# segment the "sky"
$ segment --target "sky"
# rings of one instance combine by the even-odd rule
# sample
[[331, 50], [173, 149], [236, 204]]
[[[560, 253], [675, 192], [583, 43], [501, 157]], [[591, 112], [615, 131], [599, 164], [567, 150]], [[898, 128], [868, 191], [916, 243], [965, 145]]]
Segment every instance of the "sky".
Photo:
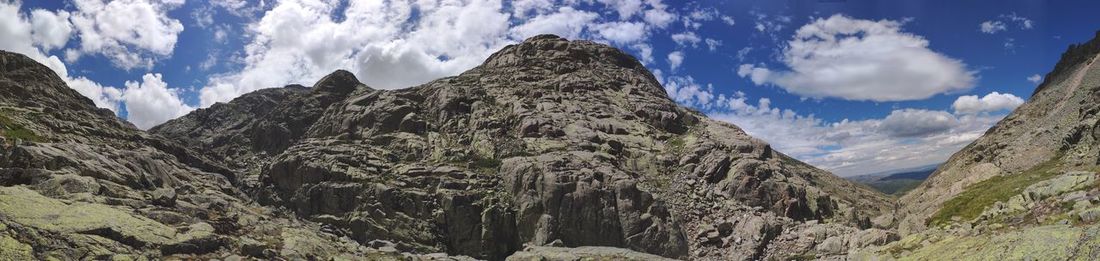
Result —
[[371, 88], [402, 89], [470, 69], [501, 48], [535, 35], [547, 33], [610, 44], [635, 56], [657, 76], [672, 99], [717, 119], [732, 123], [784, 153], [844, 177], [941, 163], [1026, 100], [1069, 45], [1088, 41], [1100, 27], [1100, 1], [952, 1], [793, 0], [703, 1], [634, 0], [350, 0], [208, 0], [56, 0], [24, 1], [0, 0], [0, 49], [22, 53], [50, 67], [74, 89], [143, 129], [255, 90], [296, 83], [308, 86], [335, 69], [348, 69]]

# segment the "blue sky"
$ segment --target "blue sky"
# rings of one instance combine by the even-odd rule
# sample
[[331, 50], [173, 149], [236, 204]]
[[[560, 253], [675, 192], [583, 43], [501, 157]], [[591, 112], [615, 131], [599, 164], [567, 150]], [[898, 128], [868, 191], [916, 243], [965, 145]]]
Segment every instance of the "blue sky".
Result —
[[296, 0], [244, 1], [129, 0], [106, 2], [95, 0], [18, 1], [0, 1], [0, 39], [0, 49], [24, 53], [50, 66], [77, 90], [144, 129], [215, 102], [223, 102], [253, 90], [293, 83], [308, 85], [335, 69], [349, 69], [370, 86], [389, 89], [402, 88], [470, 69], [499, 48], [539, 33], [553, 33], [575, 39], [589, 39], [618, 46], [640, 58], [661, 80], [674, 99], [718, 119], [733, 122], [787, 154], [845, 176], [940, 163], [1025, 100], [1069, 45], [1089, 40], [1100, 27], [1100, 1], [775, 1], [553, 0], [360, 1]]

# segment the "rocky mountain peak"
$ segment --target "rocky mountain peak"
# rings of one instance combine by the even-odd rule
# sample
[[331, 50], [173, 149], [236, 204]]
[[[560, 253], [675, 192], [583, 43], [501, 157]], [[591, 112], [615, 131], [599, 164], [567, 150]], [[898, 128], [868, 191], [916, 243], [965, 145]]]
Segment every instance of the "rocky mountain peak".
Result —
[[329, 92], [345, 94], [350, 93], [363, 84], [350, 72], [341, 69], [333, 72], [327, 75], [317, 82], [313, 87], [313, 92]]
[[1070, 45], [1062, 55], [1059, 61], [1055, 66], [1053, 70], [1044, 77], [1044, 82], [1037, 87], [1033, 95], [1043, 90], [1054, 81], [1052, 78], [1056, 78], [1060, 76], [1069, 76], [1068, 72], [1078, 65], [1087, 63], [1100, 52], [1100, 31], [1097, 31], [1093, 39], [1084, 43]]
[[581, 70], [622, 70], [631, 73], [637, 73], [651, 85], [658, 88], [660, 92], [651, 92], [665, 97], [664, 92], [659, 83], [649, 70], [634, 57], [616, 48], [607, 45], [585, 40], [570, 40], [551, 34], [544, 34], [529, 38], [518, 44], [510, 45], [491, 55], [479, 68], [491, 70], [510, 70], [529, 71], [546, 70], [542, 72], [557, 75], [562, 75]]

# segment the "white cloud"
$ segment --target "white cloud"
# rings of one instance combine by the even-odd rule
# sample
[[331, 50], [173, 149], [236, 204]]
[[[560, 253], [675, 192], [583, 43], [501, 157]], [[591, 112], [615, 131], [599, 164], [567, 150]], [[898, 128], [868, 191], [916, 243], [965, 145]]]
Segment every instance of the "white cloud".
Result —
[[610, 22], [595, 25], [593, 28], [602, 38], [617, 44], [625, 44], [634, 43], [643, 40], [646, 36], [647, 32], [645, 24], [640, 22]]
[[838, 175], [850, 176], [941, 163], [952, 154], [979, 137], [990, 127], [1006, 115], [999, 114], [959, 115], [937, 110], [903, 109], [895, 110], [883, 118], [875, 118], [855, 121], [846, 119], [830, 123], [812, 115], [801, 115], [792, 110], [779, 108], [773, 105], [770, 99], [760, 98], [753, 102], [741, 92], [737, 92], [732, 96], [720, 95], [712, 100], [714, 105], [708, 116], [737, 125], [753, 136], [769, 142], [775, 149], [810, 164], [833, 172]]
[[1000, 31], [1006, 30], [1006, 27], [1004, 23], [1000, 21], [984, 21], [979, 26], [981, 32], [988, 34], [994, 34]]
[[[634, 51], [646, 63], [653, 63], [653, 49], [648, 42], [651, 31], [665, 27], [677, 18], [660, 0], [630, 1], [566, 1], [562, 7], [552, 1], [528, 0], [506, 3], [496, 0], [416, 1], [353, 1], [341, 7], [331, 3], [303, 0], [285, 0], [280, 2], [247, 27], [246, 35], [250, 40], [241, 59], [243, 69], [213, 78], [200, 91], [200, 106], [227, 101], [242, 94], [262, 88], [277, 87], [292, 83], [310, 83], [337, 69], [347, 69], [368, 85], [377, 88], [404, 88], [442, 77], [456, 74], [480, 64], [493, 52], [507, 45], [537, 34], [552, 33], [573, 39], [587, 39], [606, 42]], [[597, 10], [585, 11], [577, 9], [576, 5], [595, 6]], [[618, 13], [619, 17], [600, 17], [600, 13]]]
[[576, 10], [570, 7], [561, 7], [556, 13], [538, 16], [521, 25], [511, 28], [512, 33], [515, 38], [525, 38], [534, 36], [540, 34], [554, 34], [571, 39], [579, 38], [582, 34], [587, 25], [598, 18], [598, 14], [590, 12]]
[[521, 18], [527, 18], [532, 13], [536, 14], [541, 14], [547, 10], [550, 10], [555, 5], [553, 0], [517, 0], [511, 2], [512, 14], [514, 17]]
[[617, 11], [619, 16], [621, 20], [628, 20], [636, 14], [642, 12], [643, 6], [641, 0], [598, 0], [599, 2], [611, 7]]
[[1015, 53], [1016, 46], [1014, 38], [1006, 38], [1004, 43], [1003, 46], [1005, 50], [1010, 52]]
[[[747, 55], [754, 49], [751, 47], [747, 47], [747, 46], [742, 48], [737, 51], [736, 56], [738, 60], [743, 62], [746, 59]], [[753, 68], [750, 64], [749, 69]]]
[[1034, 75], [1027, 77], [1027, 79], [1028, 81], [1033, 83], [1036, 84], [1040, 83], [1042, 81], [1043, 77], [1038, 74], [1034, 74]]
[[702, 39], [693, 32], [686, 32], [674, 34], [670, 36], [672, 40], [678, 44], [679, 46], [684, 47], [688, 46], [695, 47]]
[[718, 47], [722, 45], [722, 41], [709, 38], [706, 38], [705, 41], [709, 51], [716, 51]]
[[126, 87], [121, 96], [121, 100], [125, 102], [126, 109], [128, 114], [127, 119], [141, 129], [148, 129], [156, 125], [184, 115], [195, 109], [183, 103], [179, 97], [178, 89], [170, 89], [162, 79], [161, 74], [145, 74], [142, 78], [142, 82], [128, 81], [125, 84]]
[[721, 20], [726, 24], [730, 26], [734, 26], [736, 23], [733, 17], [723, 15], [722, 17], [721, 15]]
[[707, 108], [711, 106], [714, 98], [713, 90], [713, 86], [708, 84], [705, 86], [696, 83], [694, 78], [689, 76], [685, 77], [677, 76], [671, 76], [667, 78], [662, 78], [659, 73], [655, 73], [655, 76], [661, 79], [667, 94], [674, 100], [681, 104], [703, 108]]
[[75, 0], [76, 12], [72, 13], [71, 21], [77, 30], [81, 41], [80, 51], [85, 54], [101, 54], [107, 57], [117, 66], [124, 69], [130, 69], [139, 67], [150, 68], [157, 58], [172, 55], [179, 33], [185, 28], [178, 20], [168, 17], [167, 12], [181, 5], [183, 1], [127, 0], [112, 1], [107, 4], [101, 0]]
[[720, 16], [717, 10], [713, 8], [699, 8], [694, 10], [693, 10], [685, 16], [682, 19], [684, 27], [690, 29], [694, 30], [698, 29], [702, 26], [702, 22], [711, 21], [715, 19]]
[[957, 114], [972, 114], [994, 112], [1005, 111], [1012, 110], [1026, 102], [1021, 98], [1011, 94], [1006, 93], [992, 92], [980, 98], [976, 95], [961, 96], [951, 105]]
[[1033, 28], [1033, 21], [1025, 17], [1020, 16], [1015, 13], [1004, 15], [999, 16], [1010, 21], [1018, 23], [1019, 28], [1025, 30]]
[[119, 103], [122, 93], [119, 89], [109, 86], [103, 86], [95, 82], [84, 77], [80, 77], [67, 80], [67, 85], [81, 94], [92, 100], [97, 107], [105, 108], [117, 112], [119, 108]]
[[1015, 13], [1005, 14], [999, 15], [997, 19], [985, 21], [979, 24], [979, 30], [984, 33], [989, 34], [995, 34], [1002, 31], [1007, 31], [1009, 23], [1015, 23], [1019, 29], [1024, 30], [1032, 29], [1034, 25], [1033, 21], [1025, 17], [1020, 16]]
[[73, 29], [68, 20], [70, 15], [66, 11], [53, 12], [40, 9], [31, 11], [32, 36], [32, 40], [45, 51], [57, 48], [61, 48], [65, 46], [69, 39]]
[[920, 100], [939, 94], [963, 91], [972, 87], [974, 78], [962, 62], [940, 54], [928, 49], [929, 42], [920, 36], [902, 32], [901, 23], [888, 20], [875, 21], [852, 19], [842, 15], [835, 15], [827, 19], [818, 19], [800, 28], [784, 50], [782, 61], [791, 71], [776, 71], [752, 65], [742, 65], [737, 72], [742, 77], [751, 76], [755, 84], [773, 84], [800, 96], [812, 98], [834, 97], [848, 100], [891, 101]]
[[665, 28], [669, 24], [677, 19], [677, 15], [673, 13], [666, 10], [667, 6], [662, 3], [661, 0], [647, 0], [647, 4], [653, 8], [644, 12], [644, 21], [648, 24], [654, 26], [658, 28]]
[[904, 109], [893, 111], [885, 118], [881, 122], [878, 129], [885, 134], [894, 137], [919, 137], [932, 135], [946, 132], [958, 124], [958, 119], [953, 115], [945, 111], [935, 111], [919, 109]]
[[674, 71], [682, 64], [684, 57], [683, 53], [680, 51], [676, 51], [669, 53], [667, 58], [670, 68], [671, 71]]

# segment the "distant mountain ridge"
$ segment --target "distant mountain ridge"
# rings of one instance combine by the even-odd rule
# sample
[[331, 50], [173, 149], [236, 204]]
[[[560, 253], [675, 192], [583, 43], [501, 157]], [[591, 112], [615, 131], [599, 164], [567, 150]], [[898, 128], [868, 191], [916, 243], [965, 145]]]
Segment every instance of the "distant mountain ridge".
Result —
[[854, 176], [845, 178], [852, 181], [869, 186], [881, 192], [891, 195], [900, 195], [920, 185], [929, 175], [935, 171], [939, 164], [934, 165], [924, 166], [888, 171], [879, 173]]

